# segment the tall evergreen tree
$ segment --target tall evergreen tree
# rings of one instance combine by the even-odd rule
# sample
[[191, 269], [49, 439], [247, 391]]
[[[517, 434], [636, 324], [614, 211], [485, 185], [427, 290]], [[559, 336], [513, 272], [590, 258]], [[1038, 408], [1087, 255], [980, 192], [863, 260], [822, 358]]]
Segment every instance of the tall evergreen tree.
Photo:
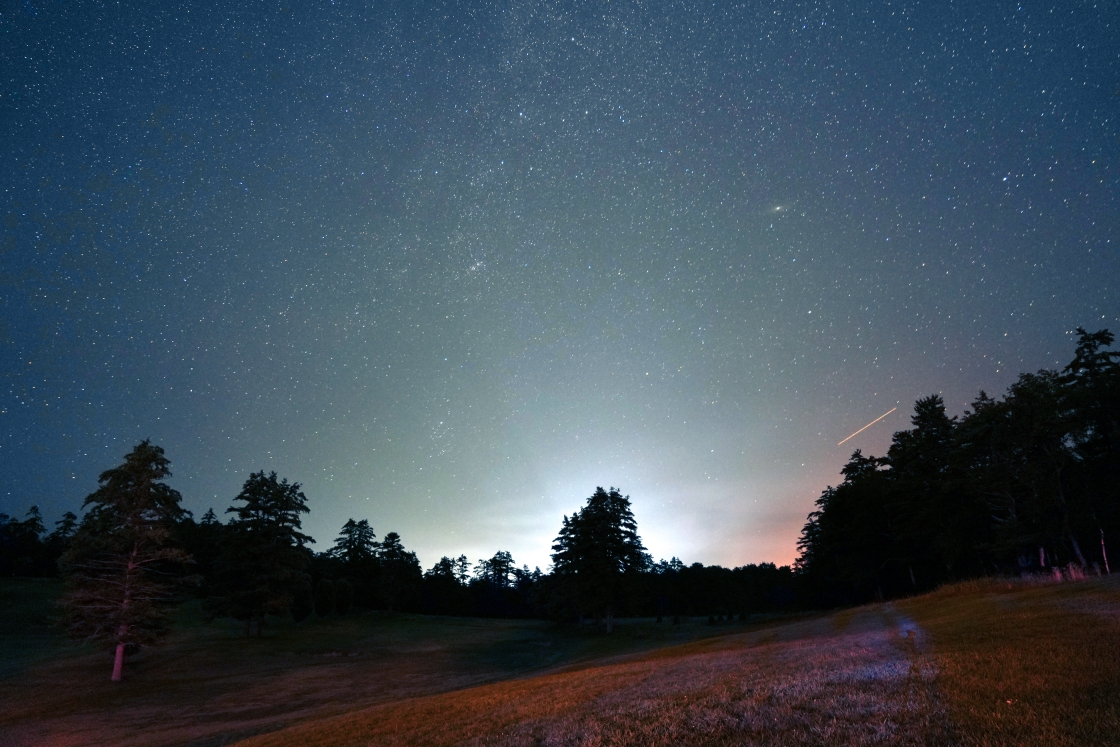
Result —
[[613, 618], [621, 600], [625, 581], [630, 576], [645, 569], [650, 563], [639, 537], [629, 498], [612, 486], [609, 492], [598, 486], [585, 506], [570, 517], [564, 516], [559, 534], [554, 542], [552, 558], [558, 593], [563, 601], [580, 615], [590, 613], [603, 619], [608, 633], [613, 631]]
[[438, 614], [465, 614], [469, 611], [470, 599], [468, 592], [469, 572], [464, 577], [460, 577], [460, 560], [470, 569], [464, 555], [457, 559], [444, 556], [424, 573], [422, 609], [427, 612]]
[[465, 555], [461, 555], [453, 561], [454, 574], [456, 578], [461, 585], [465, 585], [469, 582], [471, 574], [471, 566]]
[[0, 514], [0, 575], [37, 576], [50, 575], [51, 570], [42, 538], [46, 530], [38, 506], [33, 506], [27, 511], [26, 518], [22, 521], [13, 519], [4, 514]]
[[953, 541], [956, 536], [952, 526], [958, 506], [952, 494], [949, 479], [949, 465], [956, 420], [946, 414], [944, 402], [938, 394], [917, 400], [911, 420], [914, 427], [910, 430], [895, 433], [886, 459], [891, 469], [891, 513], [896, 523], [896, 548], [914, 589], [927, 588], [943, 578], [954, 563], [960, 551]]
[[77, 515], [70, 511], [66, 511], [59, 520], [55, 522], [55, 528], [47, 538], [47, 541], [63, 549], [72, 538], [77, 530], [79, 523]]
[[508, 588], [517, 579], [517, 570], [511, 554], [506, 551], [497, 551], [493, 557], [488, 560], [479, 560], [476, 566], [477, 579], [490, 583], [500, 589]]
[[802, 554], [797, 564], [802, 580], [823, 603], [833, 605], [889, 595], [898, 583], [898, 563], [895, 530], [890, 516], [887, 475], [883, 468], [885, 460], [864, 455], [857, 449], [841, 471], [845, 479], [839, 486], [826, 488], [816, 503], [817, 510], [810, 514], [798, 546]]
[[[871, 598], [867, 583], [880, 567], [887, 570], [883, 586], [889, 595], [924, 589], [944, 582], [991, 572], [1053, 572], [1061, 566], [1074, 574], [1098, 567], [1108, 571], [1107, 545], [1120, 534], [1120, 353], [1106, 350], [1114, 338], [1107, 330], [1091, 333], [1079, 328], [1075, 358], [1062, 372], [1048, 371], [1020, 375], [1000, 401], [981, 393], [961, 420], [949, 417], [939, 396], [917, 401], [911, 430], [897, 432], [873, 482], [855, 460], [844, 469], [845, 483], [825, 491], [806, 524], [799, 547], [798, 577], [814, 584], [818, 601], [827, 601], [827, 589], [845, 588], [851, 602]], [[883, 531], [868, 532], [878, 524]]]
[[227, 526], [221, 553], [215, 563], [215, 574], [204, 606], [214, 616], [228, 616], [245, 623], [246, 636], [250, 635], [255, 620], [259, 636], [266, 616], [287, 616], [296, 600], [310, 597], [311, 580], [306, 571], [310, 563], [310, 552], [306, 547], [315, 540], [301, 532], [301, 515], [309, 511], [300, 484], [278, 479], [275, 471], [267, 475], [262, 471], [250, 475], [234, 502], [243, 504], [226, 509], [235, 516]]
[[373, 530], [366, 519], [356, 521], [351, 518], [343, 526], [330, 553], [348, 566], [357, 567], [376, 559], [378, 544]]
[[458, 584], [458, 580], [455, 573], [455, 561], [447, 556], [443, 556], [440, 560], [435, 563], [432, 568], [425, 572], [425, 578], [438, 579], [444, 580], [450, 583]]
[[180, 506], [181, 495], [164, 482], [171, 474], [163, 449], [145, 440], [126, 456], [124, 463], [99, 475], [100, 488], [85, 499], [84, 507], [90, 508], [61, 561], [69, 585], [62, 602], [70, 633], [87, 638], [109, 640], [115, 647], [112, 681], [121, 680], [126, 648], [148, 643], [165, 629], [167, 604], [174, 598], [171, 569], [190, 560], [183, 551], [170, 545], [171, 526], [186, 514]]
[[398, 534], [390, 531], [385, 537], [380, 546], [378, 557], [380, 569], [381, 592], [387, 607], [390, 612], [399, 607], [402, 598], [410, 591], [418, 588], [422, 578], [422, 570], [415, 553], [405, 550]]
[[77, 529], [79, 524], [77, 515], [68, 510], [55, 524], [55, 529], [44, 538], [41, 544], [42, 557], [39, 566], [39, 575], [48, 576], [58, 575], [58, 562], [66, 550]]
[[227, 529], [218, 519], [213, 508], [209, 508], [197, 523], [188, 518], [178, 523], [177, 532], [185, 549], [189, 552], [194, 560], [197, 573], [204, 579], [211, 579], [216, 571], [216, 564], [225, 544]]
[[1077, 330], [1079, 340], [1073, 361], [1063, 370], [1061, 380], [1070, 417], [1071, 442], [1076, 459], [1072, 472], [1084, 493], [1081, 524], [1082, 531], [1099, 537], [1099, 550], [1093, 553], [1107, 569], [1106, 535], [1111, 533], [1113, 541], [1120, 540], [1120, 351], [1104, 350], [1114, 343], [1114, 335], [1106, 329], [1091, 334], [1079, 326]]
[[373, 530], [366, 519], [356, 521], [351, 518], [343, 525], [333, 547], [326, 553], [326, 572], [338, 578], [346, 578], [350, 580], [354, 598], [359, 605], [373, 607], [378, 594], [380, 567], [378, 555], [379, 545]]

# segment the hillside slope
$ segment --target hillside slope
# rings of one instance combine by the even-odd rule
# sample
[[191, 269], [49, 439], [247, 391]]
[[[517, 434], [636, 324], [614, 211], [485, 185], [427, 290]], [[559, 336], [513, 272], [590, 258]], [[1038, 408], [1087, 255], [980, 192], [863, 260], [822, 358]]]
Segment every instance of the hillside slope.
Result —
[[110, 685], [107, 653], [65, 643], [43, 629], [57, 584], [6, 580], [0, 583], [0, 743], [7, 745], [273, 745], [915, 745], [1100, 745], [1120, 743], [1120, 579], [1108, 578], [1053, 586], [989, 581], [965, 584], [913, 599], [797, 619], [711, 626], [698, 619], [679, 628], [650, 621], [623, 621], [613, 637], [540, 622], [372, 614], [273, 626], [263, 639], [241, 639], [232, 625], [203, 623], [196, 610], [186, 609], [172, 638], [129, 662], [126, 683]]
[[1120, 586], [1113, 578], [1072, 584], [1035, 586], [990, 582], [967, 584], [900, 603], [873, 605], [832, 615], [665, 649], [619, 662], [394, 703], [245, 740], [241, 747], [313, 745], [838, 745], [1063, 745], [1116, 744], [1120, 737]]
[[0, 745], [107, 745], [113, 747], [143, 747], [149, 745], [214, 745], [379, 704], [460, 689], [696, 639], [720, 630], [695, 621], [680, 627], [627, 620], [612, 637], [542, 621], [458, 618], [372, 612], [294, 623], [279, 621], [266, 627], [263, 637], [243, 638], [240, 625], [226, 621], [205, 623], [196, 603], [183, 608], [168, 639], [126, 661], [124, 683], [109, 683], [110, 649], [74, 644], [51, 632], [48, 625], [61, 584], [46, 579], [0, 579]]

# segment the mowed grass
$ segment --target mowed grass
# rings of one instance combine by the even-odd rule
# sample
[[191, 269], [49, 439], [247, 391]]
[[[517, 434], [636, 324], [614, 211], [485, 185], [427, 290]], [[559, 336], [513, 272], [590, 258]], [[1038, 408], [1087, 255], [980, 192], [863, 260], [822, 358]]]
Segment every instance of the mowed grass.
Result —
[[[231, 625], [206, 625], [189, 608], [171, 640], [131, 661], [125, 684], [109, 686], [107, 653], [39, 639], [40, 647], [0, 679], [0, 744], [237, 745], [1052, 745], [1120, 744], [1120, 579], [1097, 579], [1076, 583], [1034, 586], [995, 581], [974, 582], [892, 604], [871, 605], [827, 615], [710, 627], [698, 620], [681, 627], [626, 620], [611, 637], [542, 622], [482, 620], [372, 614], [271, 628], [263, 639], [244, 640]], [[4, 625], [0, 645], [18, 643], [12, 625]], [[42, 615], [29, 601], [21, 614]]]

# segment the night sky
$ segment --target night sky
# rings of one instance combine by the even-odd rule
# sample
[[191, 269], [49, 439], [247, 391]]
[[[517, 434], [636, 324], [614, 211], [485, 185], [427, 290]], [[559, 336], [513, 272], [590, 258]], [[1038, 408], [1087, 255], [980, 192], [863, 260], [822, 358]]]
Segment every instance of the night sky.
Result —
[[[165, 448], [187, 509], [224, 511], [251, 471], [272, 470], [303, 485], [312, 511], [303, 524], [325, 550], [347, 518], [368, 519], [379, 535], [396, 530], [427, 568], [444, 554], [487, 558], [499, 549], [543, 570], [561, 521], [601, 484], [630, 494], [642, 537], [653, 556], [711, 563], [792, 562], [804, 517], [855, 447], [881, 455], [920, 397], [939, 392], [958, 415], [981, 389], [1000, 395], [1020, 372], [1063, 366], [1072, 358], [1075, 327], [1120, 329], [1120, 9], [1115, 3], [441, 2], [175, 3], [0, 0], [0, 510], [19, 517], [37, 503], [50, 523], [96, 488], [96, 478], [146, 436]], [[838, 441], [896, 405], [898, 410], [841, 447]]]

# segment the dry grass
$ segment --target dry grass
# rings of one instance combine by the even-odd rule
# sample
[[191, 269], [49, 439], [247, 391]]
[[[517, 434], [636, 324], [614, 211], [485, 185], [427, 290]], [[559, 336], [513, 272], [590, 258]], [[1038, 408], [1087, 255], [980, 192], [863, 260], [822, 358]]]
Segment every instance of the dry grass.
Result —
[[625, 622], [609, 640], [591, 631], [571, 631], [543, 622], [373, 614], [273, 625], [262, 639], [243, 639], [236, 624], [204, 624], [195, 609], [187, 608], [170, 640], [127, 661], [124, 682], [113, 686], [108, 680], [112, 660], [107, 651], [69, 644], [44, 628], [58, 584], [36, 580], [2, 579], [0, 587], [0, 745], [184, 745], [218, 745], [300, 723], [311, 722], [377, 704], [465, 688], [711, 635], [713, 630], [698, 621], [681, 627]]
[[931, 643], [931, 659], [937, 671], [936, 682], [963, 744], [980, 745], [1120, 745], [1120, 584], [1110, 578], [1063, 584], [978, 582], [966, 594], [958, 590], [914, 599], [899, 605], [922, 623]]
[[904, 634], [915, 627], [889, 607], [865, 608], [850, 616], [840, 633], [830, 619], [808, 621], [666, 649], [625, 662], [492, 685], [374, 708], [321, 723], [301, 726], [242, 742], [243, 747], [294, 745], [712, 745], [730, 744], [807, 745], [832, 744], [867, 745], [946, 744], [949, 735], [943, 710], [932, 687], [933, 674], [915, 636]]
[[272, 630], [264, 640], [245, 641], [223, 626], [187, 625], [174, 640], [134, 661], [124, 687], [108, 687], [108, 658], [38, 638], [19, 638], [18, 616], [35, 605], [9, 606], [0, 644], [12, 652], [30, 640], [29, 652], [7, 660], [0, 681], [0, 743], [7, 745], [223, 745], [368, 745], [1067, 745], [1120, 744], [1120, 577], [1054, 585], [983, 579], [891, 605], [874, 605], [809, 619], [761, 622], [753, 629], [688, 624], [682, 629], [630, 621], [610, 638], [557, 628], [544, 623], [373, 615]]

